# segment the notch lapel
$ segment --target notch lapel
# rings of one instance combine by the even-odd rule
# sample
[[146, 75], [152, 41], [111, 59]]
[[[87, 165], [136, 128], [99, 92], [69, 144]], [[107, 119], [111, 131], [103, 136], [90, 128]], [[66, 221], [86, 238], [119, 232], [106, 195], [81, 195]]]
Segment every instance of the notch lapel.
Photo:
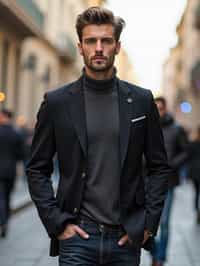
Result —
[[130, 90], [126, 84], [119, 80], [118, 82], [119, 94], [119, 109], [120, 129], [120, 154], [121, 170], [122, 170], [128, 147], [130, 130], [131, 121], [133, 110], [133, 100], [134, 102], [133, 96]]
[[71, 118], [81, 146], [85, 156], [87, 156], [87, 139], [86, 124], [85, 105], [84, 98], [84, 94], [82, 86], [82, 82], [80, 78], [79, 81], [76, 83], [74, 85], [70, 90], [70, 98], [68, 102], [69, 110]]

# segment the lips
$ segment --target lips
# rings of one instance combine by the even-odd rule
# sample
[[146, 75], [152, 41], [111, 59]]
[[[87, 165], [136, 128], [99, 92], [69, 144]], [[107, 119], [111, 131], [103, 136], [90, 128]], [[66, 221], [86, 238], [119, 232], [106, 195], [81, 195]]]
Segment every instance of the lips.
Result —
[[95, 60], [106, 60], [106, 58], [104, 57], [95, 57], [91, 59]]

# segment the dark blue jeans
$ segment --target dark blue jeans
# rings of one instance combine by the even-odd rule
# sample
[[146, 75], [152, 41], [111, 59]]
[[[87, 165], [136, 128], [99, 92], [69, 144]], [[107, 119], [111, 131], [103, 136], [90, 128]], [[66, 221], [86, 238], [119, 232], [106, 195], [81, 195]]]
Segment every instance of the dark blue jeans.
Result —
[[158, 235], [155, 239], [154, 247], [152, 251], [152, 255], [154, 259], [155, 260], [159, 262], [165, 262], [166, 260], [168, 244], [169, 240], [170, 230], [169, 226], [173, 199], [174, 192], [173, 188], [172, 188], [168, 190], [168, 193], [165, 202], [164, 207], [161, 218], [159, 231]]
[[113, 266], [138, 266], [140, 263], [140, 247], [134, 247], [127, 242], [124, 246], [119, 246], [118, 243], [119, 239], [125, 234], [122, 230], [112, 229], [107, 230], [92, 222], [85, 222], [85, 221], [78, 225], [90, 235], [89, 239], [82, 239], [78, 234], [68, 239], [59, 241], [59, 266], [96, 266], [100, 265]]

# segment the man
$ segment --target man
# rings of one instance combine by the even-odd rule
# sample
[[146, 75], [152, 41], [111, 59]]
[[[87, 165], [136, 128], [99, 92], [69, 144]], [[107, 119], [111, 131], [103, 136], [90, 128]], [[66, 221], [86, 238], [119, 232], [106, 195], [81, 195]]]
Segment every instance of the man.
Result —
[[0, 229], [2, 237], [6, 237], [9, 217], [10, 215], [10, 196], [13, 189], [16, 176], [16, 165], [17, 161], [23, 159], [23, 143], [22, 139], [15, 128], [13, 127], [12, 122], [12, 112], [6, 109], [0, 110]]
[[174, 188], [179, 182], [179, 172], [180, 168], [186, 160], [188, 156], [186, 151], [187, 143], [187, 137], [185, 132], [183, 128], [176, 122], [175, 122], [173, 118], [167, 109], [167, 105], [166, 101], [164, 97], [159, 97], [155, 99], [155, 100], [160, 116], [160, 121], [164, 137], [165, 146], [169, 161], [170, 166], [173, 170], [169, 179], [169, 186], [167, 195], [164, 207], [161, 218], [159, 236], [155, 240], [154, 247], [152, 252], [153, 260], [153, 266], [163, 266], [164, 262], [166, 261], [169, 236], [169, 227], [170, 217], [173, 200]]
[[[32, 148], [32, 156], [27, 168], [31, 195], [37, 207], [42, 221], [51, 239], [51, 256], [59, 255], [60, 266], [73, 265], [139, 265], [141, 247], [151, 235], [156, 234], [165, 195], [167, 183], [167, 176], [169, 171], [159, 121], [159, 116], [150, 91], [135, 86], [118, 79], [113, 65], [115, 56], [120, 50], [120, 35], [125, 22], [120, 18], [114, 16], [112, 12], [106, 9], [98, 7], [91, 7], [78, 16], [76, 23], [76, 27], [79, 39], [78, 45], [80, 53], [83, 57], [85, 65], [83, 73], [79, 80], [47, 94], [39, 112]], [[60, 178], [56, 199], [50, 182], [50, 177], [53, 170], [52, 161], [55, 151], [59, 162]], [[148, 189], [149, 201], [145, 203], [144, 183], [141, 166], [143, 152], [147, 157], [150, 180]]]

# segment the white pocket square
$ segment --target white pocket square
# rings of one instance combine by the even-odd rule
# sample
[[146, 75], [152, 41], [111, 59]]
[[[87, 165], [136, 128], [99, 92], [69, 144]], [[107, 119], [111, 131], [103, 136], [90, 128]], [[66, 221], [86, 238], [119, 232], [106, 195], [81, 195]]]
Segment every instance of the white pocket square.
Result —
[[146, 118], [145, 114], [144, 116], [139, 117], [131, 120], [132, 123], [142, 120]]

